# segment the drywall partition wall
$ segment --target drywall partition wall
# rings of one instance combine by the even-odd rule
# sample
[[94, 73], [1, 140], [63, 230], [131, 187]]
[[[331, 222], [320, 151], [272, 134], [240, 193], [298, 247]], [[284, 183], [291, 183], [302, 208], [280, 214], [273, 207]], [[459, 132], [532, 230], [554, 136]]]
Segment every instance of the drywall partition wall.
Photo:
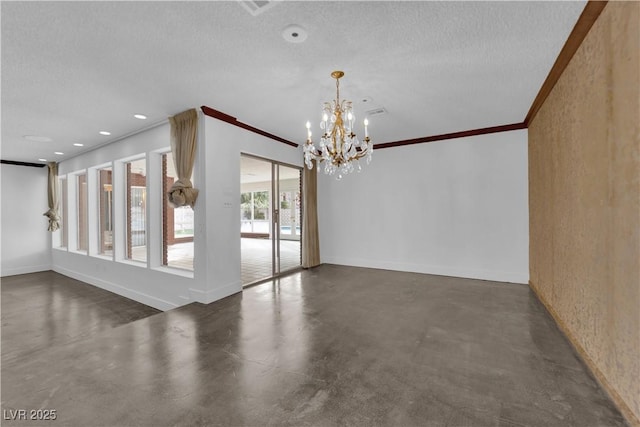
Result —
[[597, 376], [632, 423], [640, 425], [640, 107], [640, 2], [609, 2], [606, 6], [530, 125], [529, 134], [531, 244], [530, 249], [531, 284]]
[[374, 151], [372, 164], [363, 167], [362, 172], [349, 175], [338, 181], [323, 174], [319, 178], [319, 221], [322, 262], [330, 263], [522, 283], [527, 283], [528, 275], [527, 137], [526, 129]]
[[[241, 291], [240, 268], [240, 153], [242, 152], [297, 165], [301, 164], [301, 150], [283, 144], [200, 114], [197, 155], [194, 173], [195, 186], [200, 192], [194, 211], [195, 225], [194, 248], [194, 273], [189, 273], [160, 266], [162, 217], [161, 209], [151, 207], [160, 205], [162, 195], [161, 180], [147, 179], [147, 191], [149, 248], [147, 266], [126, 261], [116, 261], [103, 257], [82, 254], [58, 248], [52, 249], [53, 269], [68, 276], [84, 281], [165, 311], [192, 302], [208, 303]], [[102, 147], [61, 163], [59, 169], [61, 175], [82, 171], [117, 160], [128, 159], [143, 155], [147, 157], [147, 176], [152, 177], [161, 170], [161, 153], [169, 148], [169, 125], [165, 124]], [[117, 195], [118, 179], [122, 179], [122, 166], [114, 163], [114, 234], [123, 233], [124, 224], [117, 211], [124, 209], [123, 195]]]
[[[52, 248], [52, 268], [60, 273], [108, 290], [162, 310], [167, 310], [194, 301], [189, 290], [206, 287], [207, 278], [197, 270], [192, 274], [160, 266], [161, 252], [149, 254], [149, 265], [123, 261], [115, 261], [109, 258], [78, 253], [59, 248]], [[127, 159], [141, 155], [147, 157], [147, 177], [160, 176], [161, 160], [160, 152], [168, 150], [170, 146], [170, 128], [168, 124], [164, 124], [105, 146], [60, 163], [59, 168], [59, 175], [68, 174], [87, 170], [96, 166], [108, 164], [115, 160]], [[162, 220], [161, 203], [162, 192], [161, 179], [147, 179], [147, 202], [149, 247], [158, 249], [161, 241]], [[120, 233], [124, 236], [124, 194], [118, 194], [118, 182], [124, 180], [124, 172], [122, 164], [115, 163], [114, 168], [114, 235]], [[196, 203], [195, 216], [195, 227], [200, 231], [206, 228], [206, 216]], [[207, 185], [198, 174], [201, 169], [197, 158], [195, 169], [197, 187], [201, 188]], [[197, 234], [193, 245], [203, 245], [203, 240]], [[195, 254], [206, 251], [206, 247], [197, 246]], [[95, 214], [96, 206], [89, 206], [89, 215]], [[116, 240], [116, 253], [120, 249]], [[73, 181], [67, 180], [71, 186]], [[197, 265], [197, 259], [193, 262]]]
[[42, 214], [48, 210], [47, 192], [48, 172], [46, 167], [42, 168], [29, 167], [6, 164], [0, 165], [1, 194], [1, 262], [0, 271], [1, 277], [47, 270], [51, 269], [51, 257], [50, 253], [51, 239], [51, 233], [47, 231], [48, 221]]
[[207, 216], [212, 220], [208, 225], [206, 236], [208, 247], [205, 263], [212, 288], [208, 289], [203, 297], [207, 301], [217, 298], [216, 289], [223, 289], [229, 292], [241, 290], [240, 203], [241, 188], [240, 183], [240, 154], [244, 153], [297, 166], [302, 166], [302, 151], [300, 147], [295, 148], [213, 118], [205, 116], [206, 154], [206, 165], [207, 183], [205, 196]]

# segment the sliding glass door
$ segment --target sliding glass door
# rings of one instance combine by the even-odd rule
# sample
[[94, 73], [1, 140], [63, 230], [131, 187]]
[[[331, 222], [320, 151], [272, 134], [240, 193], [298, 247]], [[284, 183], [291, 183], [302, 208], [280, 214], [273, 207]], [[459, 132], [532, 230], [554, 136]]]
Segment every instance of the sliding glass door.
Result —
[[241, 155], [241, 192], [240, 196], [241, 236], [241, 278], [244, 286], [262, 280], [277, 276], [286, 271], [300, 267], [301, 263], [301, 235], [300, 231], [301, 217], [301, 168], [282, 164], [274, 161], [247, 155]]
[[278, 194], [278, 199], [276, 203], [277, 214], [274, 218], [278, 221], [277, 228], [277, 255], [278, 267], [280, 272], [299, 267], [301, 262], [301, 169], [282, 165], [274, 165], [275, 172], [277, 176], [277, 191], [273, 194]]

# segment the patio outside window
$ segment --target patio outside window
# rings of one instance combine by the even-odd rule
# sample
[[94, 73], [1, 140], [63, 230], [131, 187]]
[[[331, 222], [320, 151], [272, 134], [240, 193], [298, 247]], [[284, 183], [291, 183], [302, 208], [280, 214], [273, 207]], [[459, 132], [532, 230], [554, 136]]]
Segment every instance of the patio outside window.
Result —
[[270, 225], [269, 210], [270, 204], [269, 191], [252, 191], [250, 192], [241, 193], [240, 208], [241, 206], [241, 233], [262, 234], [270, 235]]

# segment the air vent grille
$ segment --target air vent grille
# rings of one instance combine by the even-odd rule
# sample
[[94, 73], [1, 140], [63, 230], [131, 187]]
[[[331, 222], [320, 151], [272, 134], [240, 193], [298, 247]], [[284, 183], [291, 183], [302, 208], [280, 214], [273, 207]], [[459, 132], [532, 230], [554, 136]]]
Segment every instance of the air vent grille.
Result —
[[253, 16], [256, 16], [271, 8], [277, 4], [280, 0], [237, 0], [243, 7], [246, 10]]
[[386, 114], [387, 112], [385, 108], [381, 107], [380, 108], [376, 108], [371, 110], [366, 111], [366, 115], [369, 117], [377, 115]]

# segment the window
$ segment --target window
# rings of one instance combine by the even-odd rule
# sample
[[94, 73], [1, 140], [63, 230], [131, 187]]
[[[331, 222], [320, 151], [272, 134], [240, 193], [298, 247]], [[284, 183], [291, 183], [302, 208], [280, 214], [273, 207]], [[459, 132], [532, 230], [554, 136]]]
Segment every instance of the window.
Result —
[[240, 202], [241, 210], [241, 233], [250, 233], [269, 234], [270, 230], [269, 208], [270, 204], [269, 191], [253, 191], [241, 193], [241, 198]]
[[299, 237], [301, 233], [300, 227], [301, 209], [301, 198], [300, 191], [284, 191], [280, 190], [280, 209], [279, 214], [280, 232], [281, 238]]
[[86, 173], [76, 175], [77, 185], [77, 230], [77, 251], [87, 251], [88, 240], [87, 225], [88, 221], [87, 204], [87, 177]]
[[98, 238], [98, 254], [111, 256], [113, 253], [113, 191], [112, 168], [107, 166], [106, 168], [98, 169], [98, 203], [99, 201], [98, 218], [99, 229]]
[[59, 224], [59, 247], [66, 248], [67, 246], [67, 211], [66, 213], [67, 205], [67, 182], [66, 178], [59, 178], [58, 195], [58, 211], [60, 219]]
[[[178, 179], [174, 164], [172, 153], [165, 153], [162, 157], [163, 183], [163, 257], [162, 264], [169, 267], [193, 270], [193, 265], [194, 245], [193, 241], [194, 235], [194, 211], [190, 206], [174, 208], [169, 205], [167, 198], [167, 194], [174, 182]], [[193, 174], [191, 179], [193, 183]]]
[[147, 262], [147, 241], [146, 237], [147, 233], [146, 208], [146, 160], [145, 158], [125, 163], [126, 183], [127, 228], [126, 251], [126, 259], [143, 262]]

